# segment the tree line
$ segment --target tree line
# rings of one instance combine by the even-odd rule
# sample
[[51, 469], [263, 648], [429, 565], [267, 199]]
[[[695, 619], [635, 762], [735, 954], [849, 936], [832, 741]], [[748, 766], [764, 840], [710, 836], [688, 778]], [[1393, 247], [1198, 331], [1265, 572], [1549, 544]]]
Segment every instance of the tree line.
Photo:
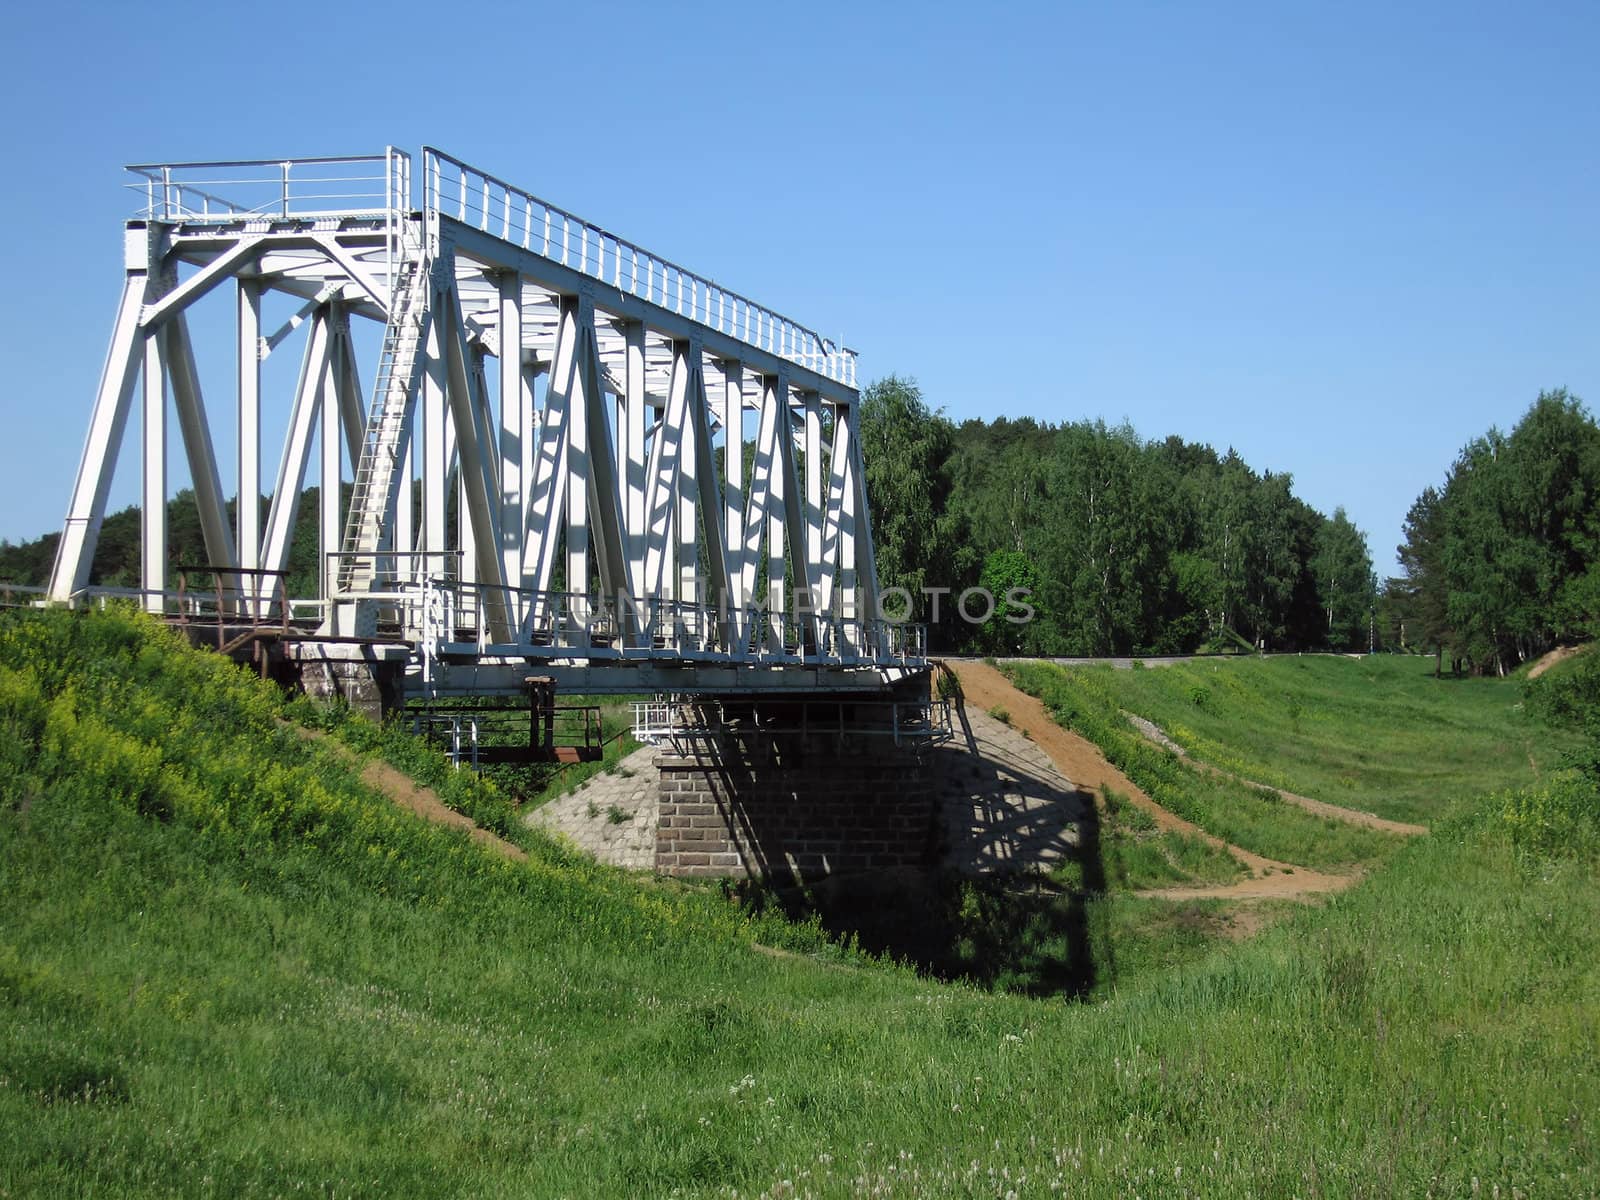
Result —
[[1384, 630], [1396, 641], [1435, 653], [1438, 670], [1449, 657], [1453, 671], [1504, 672], [1560, 643], [1600, 634], [1600, 426], [1577, 398], [1560, 389], [1542, 393], [1508, 435], [1495, 428], [1464, 446], [1440, 485], [1427, 487], [1408, 511], [1400, 553], [1401, 575], [1386, 582], [1382, 606]]
[[[1130, 427], [1089, 420], [1054, 424], [1023, 418], [953, 422], [927, 405], [914, 381], [889, 376], [862, 392], [860, 427], [881, 586], [909, 591], [937, 649], [1051, 656], [1182, 653], [1205, 649], [1367, 649], [1372, 635], [1377, 585], [1365, 536], [1340, 509], [1327, 517], [1294, 495], [1289, 474], [1255, 471], [1231, 448], [1226, 454], [1176, 437], [1146, 442]], [[1030, 589], [1031, 621], [1007, 621], [1021, 612], [998, 611], [979, 626], [964, 620], [952, 601], [969, 587], [985, 587], [998, 598], [1015, 586]]]

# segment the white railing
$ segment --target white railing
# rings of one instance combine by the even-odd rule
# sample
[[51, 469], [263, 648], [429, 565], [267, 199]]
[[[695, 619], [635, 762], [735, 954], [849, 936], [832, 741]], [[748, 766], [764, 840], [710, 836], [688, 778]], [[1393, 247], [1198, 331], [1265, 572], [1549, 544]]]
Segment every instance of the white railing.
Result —
[[[725, 611], [715, 605], [682, 600], [521, 589], [458, 581], [418, 563], [408, 571], [403, 567], [391, 577], [376, 579], [371, 591], [331, 593], [334, 601], [376, 603], [396, 637], [420, 646], [424, 656], [504, 656], [605, 659], [664, 658], [719, 662], [921, 666], [926, 664], [926, 627], [909, 623], [773, 612], [758, 608]], [[497, 641], [492, 631], [502, 620], [514, 627], [512, 642]], [[329, 554], [328, 579], [337, 583], [339, 554]], [[378, 557], [407, 558], [379, 551]]]
[[125, 169], [136, 178], [126, 186], [144, 198], [138, 214], [145, 219], [165, 222], [287, 218], [327, 215], [392, 214], [410, 207], [410, 155], [391, 147], [382, 154], [361, 156], [129, 165]]
[[856, 387], [856, 354], [792, 320], [503, 181], [431, 147], [423, 147], [425, 209], [479, 229], [614, 288], [851, 387]]

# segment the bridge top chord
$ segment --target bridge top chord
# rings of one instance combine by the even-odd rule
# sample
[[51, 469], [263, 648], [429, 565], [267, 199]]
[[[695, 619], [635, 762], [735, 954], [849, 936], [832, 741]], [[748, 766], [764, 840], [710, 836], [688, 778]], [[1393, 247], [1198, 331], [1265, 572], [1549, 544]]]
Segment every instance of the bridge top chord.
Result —
[[422, 147], [421, 205], [417, 204], [409, 154], [390, 146], [380, 155], [135, 164], [125, 167], [134, 178], [126, 186], [143, 198], [135, 213], [138, 219], [188, 225], [345, 217], [384, 217], [397, 244], [406, 216], [420, 211], [430, 229], [441, 216], [538, 255], [613, 289], [679, 315], [849, 387], [857, 386], [857, 352], [751, 299], [434, 147]]

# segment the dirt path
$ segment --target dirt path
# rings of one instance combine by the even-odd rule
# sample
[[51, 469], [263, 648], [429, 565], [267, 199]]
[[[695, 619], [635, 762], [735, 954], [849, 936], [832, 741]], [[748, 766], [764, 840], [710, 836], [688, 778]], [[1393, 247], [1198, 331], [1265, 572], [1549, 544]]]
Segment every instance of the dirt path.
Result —
[[431, 789], [418, 785], [408, 776], [381, 760], [362, 761], [359, 756], [321, 731], [296, 727], [300, 737], [321, 742], [350, 764], [360, 766], [362, 781], [385, 796], [398, 806], [434, 824], [466, 831], [473, 842], [506, 858], [516, 861], [526, 861], [527, 855], [523, 850], [493, 833], [476, 825], [470, 818], [447, 807]]
[[1262, 898], [1293, 899], [1343, 890], [1359, 880], [1360, 875], [1332, 875], [1272, 860], [1226, 842], [1160, 806], [1104, 757], [1094, 744], [1058, 725], [1040, 701], [1015, 688], [1001, 672], [979, 661], [951, 662], [966, 701], [983, 709], [1004, 708], [1011, 716], [1011, 724], [1027, 733], [1069, 780], [1080, 788], [1102, 797], [1107, 786], [1150, 814], [1159, 828], [1195, 836], [1231, 854], [1251, 872], [1251, 878], [1227, 885], [1167, 888], [1141, 891], [1139, 895], [1171, 899], [1253, 899]]
[[1586, 650], [1591, 643], [1584, 643], [1576, 645], [1558, 647], [1550, 651], [1537, 660], [1529, 670], [1527, 678], [1531, 680], [1537, 678], [1553, 666]]
[[1313, 814], [1347, 823], [1403, 836], [1417, 836], [1428, 833], [1427, 827], [1383, 818], [1375, 814], [1336, 805], [1249, 780], [1191, 756], [1185, 747], [1175, 741], [1153, 722], [1125, 710], [1123, 715], [1148, 740], [1176, 754], [1195, 770], [1214, 778], [1274, 793], [1283, 800]]

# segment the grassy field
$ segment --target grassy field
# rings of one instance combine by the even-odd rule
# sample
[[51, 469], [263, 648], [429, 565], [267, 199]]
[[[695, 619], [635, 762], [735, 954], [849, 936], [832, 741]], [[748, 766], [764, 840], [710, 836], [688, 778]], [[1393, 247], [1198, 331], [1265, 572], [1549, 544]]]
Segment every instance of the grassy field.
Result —
[[[364, 789], [345, 759], [281, 726], [282, 700], [219, 661], [188, 650], [133, 615], [0, 615], [0, 1195], [683, 1196], [1187, 1196], [1593, 1195], [1600, 1184], [1600, 1021], [1600, 853], [1593, 786], [1567, 772], [1553, 789], [1504, 793], [1463, 804], [1360, 888], [1289, 916], [1257, 938], [1083, 1004], [991, 994], [857, 958], [771, 916], [750, 917], [713, 890], [636, 880], [585, 863], [530, 834], [525, 865], [485, 856], [459, 835], [418, 823]], [[1105, 921], [1095, 953], [1118, 954], [1116, 922]]]
[[1005, 669], [1019, 688], [1040, 698], [1058, 722], [1092, 740], [1116, 766], [1158, 803], [1229, 843], [1278, 861], [1331, 871], [1349, 870], [1382, 861], [1399, 846], [1393, 835], [1309, 813], [1249, 784], [1202, 774], [1169, 751], [1146, 740], [1125, 720], [1121, 675], [1152, 674], [1157, 672], [1118, 672], [1110, 668], [1070, 669], [1044, 663], [1008, 663]]
[[1158, 668], [1117, 670], [1106, 667], [1059, 668], [1079, 693], [1151, 719], [1197, 758], [1254, 781], [1395, 819], [1426, 824], [1457, 799], [1527, 782], [1552, 769], [1577, 740], [1525, 716], [1520, 688], [1491, 678], [1434, 678], [1432, 658], [1378, 655], [1356, 659], [1332, 656], [1283, 657], [1191, 661]]

